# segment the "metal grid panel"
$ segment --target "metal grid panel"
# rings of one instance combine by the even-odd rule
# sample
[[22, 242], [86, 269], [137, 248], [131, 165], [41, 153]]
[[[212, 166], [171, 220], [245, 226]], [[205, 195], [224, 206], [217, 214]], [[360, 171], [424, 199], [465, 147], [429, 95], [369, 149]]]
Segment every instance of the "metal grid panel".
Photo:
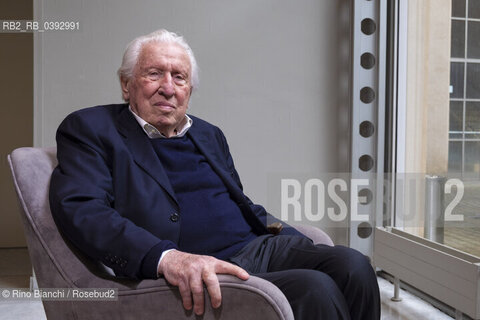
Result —
[[[381, 225], [383, 214], [383, 191], [385, 116], [385, 80], [386, 32], [386, 0], [355, 0], [353, 4], [352, 17], [352, 96], [352, 115], [351, 119], [352, 141], [351, 149], [352, 179], [351, 186], [352, 194], [350, 216], [349, 240], [350, 246], [371, 257], [373, 250], [373, 230], [377, 222]], [[364, 201], [363, 197], [366, 193], [371, 194], [371, 201]], [[353, 197], [359, 192], [360, 203]]]

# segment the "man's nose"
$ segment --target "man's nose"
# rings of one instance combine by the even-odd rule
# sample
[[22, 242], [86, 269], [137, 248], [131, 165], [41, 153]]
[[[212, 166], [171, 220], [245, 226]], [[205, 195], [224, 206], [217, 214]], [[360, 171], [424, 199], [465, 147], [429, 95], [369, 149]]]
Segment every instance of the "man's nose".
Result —
[[172, 97], [175, 93], [175, 89], [172, 76], [169, 72], [166, 72], [163, 77], [160, 84], [158, 92], [165, 97], [168, 98]]

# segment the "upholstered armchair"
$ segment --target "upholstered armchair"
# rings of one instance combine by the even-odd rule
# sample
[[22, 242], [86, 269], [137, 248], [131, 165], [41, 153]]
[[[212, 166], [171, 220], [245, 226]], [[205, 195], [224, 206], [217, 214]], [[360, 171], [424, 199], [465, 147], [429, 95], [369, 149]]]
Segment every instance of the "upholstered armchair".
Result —
[[[136, 281], [121, 279], [110, 276], [68, 242], [59, 232], [51, 215], [48, 198], [50, 176], [57, 163], [56, 148], [21, 148], [14, 150], [8, 158], [20, 206], [30, 256], [40, 288], [118, 288], [118, 301], [42, 301], [48, 319], [193, 319], [198, 318], [193, 312], [184, 310], [178, 290], [163, 279]], [[285, 297], [279, 289], [269, 282], [253, 276], [248, 281], [242, 281], [232, 276], [219, 275], [223, 301], [222, 306], [218, 309], [211, 308], [210, 304], [206, 303], [203, 319], [233, 319], [293, 320], [293, 314]], [[321, 230], [306, 225], [297, 228], [317, 243], [332, 244], [330, 238]]]

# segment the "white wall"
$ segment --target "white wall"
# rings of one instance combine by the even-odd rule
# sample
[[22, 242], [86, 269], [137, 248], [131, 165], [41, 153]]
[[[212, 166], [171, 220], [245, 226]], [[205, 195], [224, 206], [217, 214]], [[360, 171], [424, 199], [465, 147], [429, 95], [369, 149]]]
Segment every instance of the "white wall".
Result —
[[192, 97], [190, 112], [220, 126], [226, 135], [247, 193], [251, 198], [278, 213], [279, 203], [268, 198], [267, 185], [272, 176], [290, 176], [302, 173], [313, 176], [328, 172], [348, 172], [348, 76], [349, 52], [348, 37], [349, 23], [348, 0], [247, 0], [237, 1], [215, 0], [144, 0], [138, 1], [116, 0], [36, 0], [36, 16], [38, 20], [60, 20], [79, 21], [81, 30], [74, 32], [47, 32], [36, 35], [36, 55], [35, 145], [40, 146], [54, 145], [55, 130], [63, 118], [73, 110], [94, 105], [121, 102], [119, 85], [115, 73], [120, 63], [123, 50], [128, 42], [139, 35], [163, 28], [183, 34], [194, 51], [200, 66], [200, 88]]

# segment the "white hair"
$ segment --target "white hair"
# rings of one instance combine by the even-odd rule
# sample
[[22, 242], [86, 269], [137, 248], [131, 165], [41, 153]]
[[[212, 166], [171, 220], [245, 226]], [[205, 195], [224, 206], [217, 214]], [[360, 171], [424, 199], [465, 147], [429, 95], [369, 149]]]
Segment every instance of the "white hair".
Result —
[[198, 66], [192, 50], [183, 37], [164, 29], [160, 29], [149, 34], [141, 36], [136, 38], [127, 45], [123, 57], [121, 66], [117, 71], [120, 81], [123, 79], [130, 79], [133, 75], [134, 68], [138, 61], [138, 58], [144, 45], [153, 42], [173, 43], [179, 45], [184, 48], [189, 58], [191, 66], [191, 85], [192, 89], [197, 88], [199, 83]]

